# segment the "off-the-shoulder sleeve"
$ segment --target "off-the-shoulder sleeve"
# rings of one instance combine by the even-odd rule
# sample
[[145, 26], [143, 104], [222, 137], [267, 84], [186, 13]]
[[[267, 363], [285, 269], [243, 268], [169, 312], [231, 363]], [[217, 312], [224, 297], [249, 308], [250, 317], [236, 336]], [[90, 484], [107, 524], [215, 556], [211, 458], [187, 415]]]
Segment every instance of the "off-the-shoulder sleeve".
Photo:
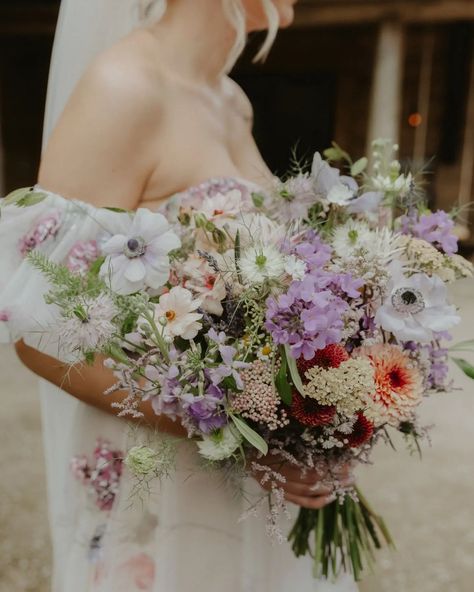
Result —
[[58, 358], [57, 345], [48, 340], [47, 328], [54, 325], [59, 313], [55, 307], [46, 303], [44, 298], [50, 287], [45, 276], [31, 265], [26, 255], [33, 250], [43, 252], [51, 262], [63, 264], [77, 272], [97, 257], [99, 242], [110, 235], [110, 228], [114, 226], [115, 232], [121, 225], [121, 219], [128, 217], [108, 210], [100, 209], [83, 202], [65, 199], [55, 194], [38, 190], [43, 193], [44, 199], [34, 205], [20, 208], [17, 204], [1, 205], [0, 215], [0, 342], [13, 342], [22, 338], [28, 344]]

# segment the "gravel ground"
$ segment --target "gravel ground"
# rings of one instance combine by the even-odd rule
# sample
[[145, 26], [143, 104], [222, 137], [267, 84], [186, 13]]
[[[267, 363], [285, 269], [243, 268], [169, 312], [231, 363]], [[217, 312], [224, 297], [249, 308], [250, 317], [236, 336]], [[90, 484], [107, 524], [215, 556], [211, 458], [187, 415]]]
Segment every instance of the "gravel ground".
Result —
[[[402, 441], [397, 454], [387, 448], [380, 447], [375, 454], [375, 466], [360, 471], [360, 482], [376, 508], [385, 516], [396, 538], [398, 552], [382, 552], [375, 574], [367, 577], [359, 588], [364, 592], [472, 592], [474, 576], [474, 458], [471, 437], [474, 412], [474, 384], [470, 384], [457, 369], [453, 369], [456, 385], [465, 389], [454, 394], [434, 396], [424, 404], [422, 411], [423, 423], [438, 425], [432, 435], [434, 444], [425, 451], [422, 463], [404, 451]], [[50, 567], [50, 554], [47, 524], [39, 406], [34, 377], [22, 368], [9, 348], [0, 345], [0, 396], [2, 401], [0, 422], [0, 592], [47, 592]], [[465, 282], [456, 287], [455, 299], [464, 310], [464, 323], [456, 332], [456, 339], [472, 338], [474, 331], [474, 282]]]

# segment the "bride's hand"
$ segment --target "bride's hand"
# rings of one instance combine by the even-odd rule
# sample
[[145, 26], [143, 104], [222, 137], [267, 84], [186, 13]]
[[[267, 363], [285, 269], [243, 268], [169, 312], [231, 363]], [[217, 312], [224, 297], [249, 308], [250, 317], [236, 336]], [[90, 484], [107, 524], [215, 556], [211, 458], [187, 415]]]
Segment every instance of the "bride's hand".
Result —
[[[345, 488], [354, 485], [354, 479], [351, 465], [344, 465], [340, 467], [337, 473], [333, 472], [330, 479], [319, 471], [308, 469], [304, 472], [299, 468], [270, 455], [262, 459], [256, 460], [259, 465], [270, 467], [285, 478], [285, 483], [277, 483], [285, 492], [285, 499], [299, 506], [310, 509], [320, 509], [336, 500], [333, 486], [328, 484], [332, 479], [336, 479], [340, 488]], [[260, 482], [264, 473], [260, 471], [256, 471], [251, 474], [267, 492], [271, 490], [271, 482], [267, 481], [263, 486]]]

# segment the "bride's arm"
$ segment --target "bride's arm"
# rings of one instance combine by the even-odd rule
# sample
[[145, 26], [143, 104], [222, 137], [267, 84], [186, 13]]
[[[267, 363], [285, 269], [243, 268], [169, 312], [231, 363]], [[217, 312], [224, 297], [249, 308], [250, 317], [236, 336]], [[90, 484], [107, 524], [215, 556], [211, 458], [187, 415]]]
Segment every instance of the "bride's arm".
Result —
[[[103, 366], [103, 358], [98, 357], [93, 366], [70, 366], [31, 347], [20, 341], [15, 345], [18, 356], [29, 369], [39, 376], [64, 390], [76, 398], [97, 408], [117, 416], [117, 410], [112, 407], [112, 403], [122, 401], [128, 393], [120, 392], [105, 396], [103, 393], [117, 381], [109, 370]], [[178, 436], [186, 436], [187, 432], [182, 428], [179, 422], [175, 422], [164, 416], [156, 416], [149, 401], [141, 402], [140, 409], [144, 416], [143, 421], [149, 425], [163, 432]]]
[[[88, 71], [71, 98], [54, 132], [44, 153], [39, 176], [39, 185], [63, 196], [90, 202], [98, 207], [108, 205], [134, 210], [138, 204], [148, 177], [156, 164], [156, 153], [151, 157], [152, 147], [160, 130], [160, 101], [148, 80], [134, 62], [115, 61], [110, 55], [106, 60], [100, 60]], [[105, 397], [103, 392], [117, 381], [109, 370], [104, 368], [99, 358], [93, 367], [84, 366], [71, 368], [20, 341], [15, 348], [23, 363], [36, 374], [63, 389], [83, 402], [115, 414], [111, 403], [125, 397], [126, 393]], [[154, 414], [149, 403], [142, 403], [146, 421], [162, 430], [179, 435], [185, 434], [180, 424]]]

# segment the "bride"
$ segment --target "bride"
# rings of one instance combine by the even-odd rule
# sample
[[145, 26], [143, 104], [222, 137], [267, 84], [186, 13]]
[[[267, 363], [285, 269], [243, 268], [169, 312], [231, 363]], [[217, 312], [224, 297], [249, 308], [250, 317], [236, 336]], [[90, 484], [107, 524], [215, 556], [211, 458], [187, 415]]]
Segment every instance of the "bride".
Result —
[[[38, 184], [52, 193], [102, 206], [156, 209], [187, 194], [211, 195], [235, 186], [245, 192], [256, 185], [264, 187], [273, 180], [251, 136], [252, 108], [242, 90], [227, 75], [244, 47], [247, 32], [266, 29], [269, 33], [256, 59], [265, 58], [279, 28], [292, 24], [295, 0], [121, 0], [63, 0], [51, 75], [45, 136], [54, 128], [44, 151]], [[233, 496], [215, 476], [199, 471], [194, 449], [183, 443], [179, 451], [176, 472], [141, 501], [130, 502], [131, 483], [120, 467], [100, 477], [104, 503], [95, 504], [80, 476], [93, 469], [100, 459], [124, 449], [130, 427], [113, 415], [109, 399], [102, 394], [115, 380], [100, 360], [95, 366], [71, 370], [64, 364], [20, 340], [15, 346], [22, 361], [44, 380], [41, 385], [54, 559], [53, 592], [221, 592], [354, 591], [356, 585], [346, 576], [336, 583], [313, 580], [310, 558], [295, 559], [288, 544], [272, 545], [266, 535], [262, 517], [238, 521], [250, 498], [262, 491], [251, 477], [242, 485], [246, 496]], [[311, 472], [303, 478], [295, 468], [283, 468], [286, 477], [285, 492], [291, 507], [319, 508], [333, 500], [331, 490], [313, 489], [320, 477]], [[158, 416], [144, 404], [145, 417], [154, 431], [186, 435], [180, 425]], [[153, 430], [141, 428], [137, 431], [143, 440], [152, 437]], [[77, 232], [72, 220], [70, 233]], [[56, 254], [66, 247], [58, 244]]]

